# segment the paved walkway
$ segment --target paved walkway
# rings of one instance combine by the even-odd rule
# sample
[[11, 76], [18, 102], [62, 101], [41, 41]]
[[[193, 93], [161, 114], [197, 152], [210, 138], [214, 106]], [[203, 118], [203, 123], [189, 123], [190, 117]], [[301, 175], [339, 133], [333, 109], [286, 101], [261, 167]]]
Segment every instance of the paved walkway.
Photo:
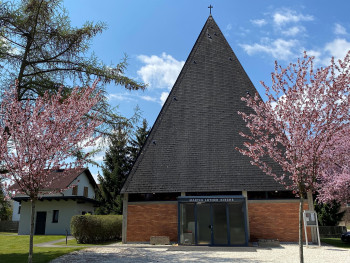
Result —
[[[34, 246], [39, 247], [62, 247], [62, 245], [55, 245], [57, 244], [55, 243], [65, 242], [66, 240], [66, 238], [62, 239], [46, 242], [37, 244], [34, 244]], [[68, 236], [67, 240], [71, 240], [75, 238], [71, 236]], [[78, 247], [76, 246], [67, 246], [63, 245], [65, 247]]]
[[[205, 247], [183, 246], [164, 246], [138, 245], [131, 245], [113, 244], [108, 246], [98, 247], [93, 247], [78, 251], [72, 252], [50, 262], [53, 263], [80, 263], [87, 262], [91, 263], [96, 262], [110, 263], [114, 262], [123, 263], [149, 263], [153, 262], [170, 263], [209, 263], [213, 262], [218, 263], [234, 262], [247, 263], [259, 262], [284, 263], [292, 263], [299, 262], [299, 248], [297, 244], [284, 244], [277, 248], [241, 247]], [[304, 247], [304, 255], [305, 263], [314, 262], [320, 263], [339, 262], [350, 263], [350, 250], [338, 248], [331, 246], [326, 246], [318, 247], [313, 245], [308, 248]]]

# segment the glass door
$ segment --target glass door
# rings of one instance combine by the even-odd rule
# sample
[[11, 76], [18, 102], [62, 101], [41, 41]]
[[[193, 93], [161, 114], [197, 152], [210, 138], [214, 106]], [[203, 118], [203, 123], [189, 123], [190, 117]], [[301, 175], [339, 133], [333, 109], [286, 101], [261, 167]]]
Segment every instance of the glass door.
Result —
[[230, 244], [233, 245], [241, 245], [246, 244], [246, 233], [245, 216], [244, 209], [245, 211], [244, 203], [242, 202], [240, 203], [232, 203], [228, 204], [229, 212], [229, 222]]
[[228, 245], [228, 235], [227, 218], [227, 214], [226, 203], [213, 203], [212, 206], [213, 230], [212, 228], [213, 234], [213, 245]]
[[197, 233], [197, 244], [200, 245], [210, 245], [211, 243], [212, 228], [211, 219], [211, 205], [209, 204], [197, 204]]

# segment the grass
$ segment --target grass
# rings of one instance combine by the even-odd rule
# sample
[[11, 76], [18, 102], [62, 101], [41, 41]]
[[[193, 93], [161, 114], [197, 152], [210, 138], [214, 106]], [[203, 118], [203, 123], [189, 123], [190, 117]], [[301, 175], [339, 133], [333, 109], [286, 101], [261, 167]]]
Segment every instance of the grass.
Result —
[[[0, 235], [0, 262], [3, 263], [11, 262], [12, 263], [23, 263], [27, 262], [29, 247], [29, 236], [27, 235], [19, 236], [12, 233], [6, 233], [2, 232]], [[38, 247], [34, 247], [33, 263], [46, 263], [58, 257], [71, 252], [82, 249], [78, 247], [73, 248], [69, 247], [55, 248], [57, 247], [50, 248]], [[65, 236], [34, 236], [34, 244], [37, 244], [56, 240], [65, 238]]]
[[346, 243], [342, 242], [340, 238], [321, 238], [321, 242], [337, 247], [350, 249], [350, 243]]

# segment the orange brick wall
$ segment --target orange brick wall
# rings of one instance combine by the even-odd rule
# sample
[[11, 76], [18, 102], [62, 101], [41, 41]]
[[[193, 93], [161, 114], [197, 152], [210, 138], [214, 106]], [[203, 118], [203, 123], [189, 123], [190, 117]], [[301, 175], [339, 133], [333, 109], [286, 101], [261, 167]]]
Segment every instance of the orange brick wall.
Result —
[[[265, 239], [278, 239], [287, 242], [298, 242], [298, 222], [299, 202], [273, 203], [258, 203], [248, 203], [248, 208], [250, 235], [250, 241], [255, 241], [260, 238]], [[151, 236], [169, 236], [171, 241], [177, 242], [178, 228], [178, 221], [177, 204], [128, 204], [127, 231], [127, 242], [149, 242]], [[310, 241], [311, 235], [310, 228], [308, 228], [308, 235]], [[307, 204], [304, 204], [304, 209], [307, 209]]]
[[[250, 241], [255, 241], [260, 238], [265, 239], [279, 239], [280, 241], [291, 242], [297, 242], [299, 235], [298, 229], [299, 207], [299, 202], [287, 202], [285, 203], [248, 203], [248, 210], [250, 233]], [[308, 229], [308, 240], [311, 241], [311, 231], [309, 226]], [[304, 210], [307, 210], [308, 205], [304, 203]], [[304, 227], [303, 229], [303, 236], [304, 234]]]
[[127, 242], [150, 242], [150, 236], [169, 236], [171, 241], [177, 242], [178, 230], [178, 221], [177, 204], [136, 204], [138, 205], [128, 204], [127, 229]]

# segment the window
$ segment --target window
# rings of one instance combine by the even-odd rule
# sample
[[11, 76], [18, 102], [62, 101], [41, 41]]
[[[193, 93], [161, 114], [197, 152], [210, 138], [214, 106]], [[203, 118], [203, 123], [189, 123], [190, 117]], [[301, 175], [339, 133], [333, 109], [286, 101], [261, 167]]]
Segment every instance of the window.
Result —
[[84, 187], [84, 191], [83, 195], [84, 197], [88, 197], [88, 187]]
[[77, 195], [78, 193], [78, 186], [77, 185], [73, 187], [72, 191], [72, 195]]
[[53, 210], [52, 224], [53, 223], [58, 223], [59, 211], [60, 210]]

